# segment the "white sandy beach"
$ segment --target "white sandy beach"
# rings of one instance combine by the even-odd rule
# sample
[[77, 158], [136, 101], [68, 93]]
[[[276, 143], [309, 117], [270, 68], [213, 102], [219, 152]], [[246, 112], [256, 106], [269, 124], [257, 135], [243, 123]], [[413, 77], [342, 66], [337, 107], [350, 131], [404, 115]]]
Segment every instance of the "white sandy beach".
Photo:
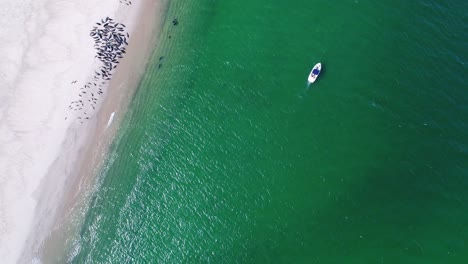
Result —
[[[66, 214], [73, 202], [80, 194], [80, 184], [99, 162], [108, 142], [103, 142], [114, 129], [106, 129], [111, 113], [116, 112], [113, 125], [119, 119], [136, 87], [154, 43], [157, 29], [162, 21], [166, 0], [135, 0], [129, 5], [127, 0], [14, 0], [0, 0], [0, 153], [0, 249], [1, 263], [23, 263], [40, 262], [37, 255], [54, 226], [58, 224], [59, 214]], [[69, 109], [70, 102], [79, 100], [80, 88], [92, 80], [99, 63], [95, 57], [94, 42], [89, 33], [95, 24], [108, 16], [125, 25], [129, 35], [127, 51], [110, 80], [103, 84], [103, 94], [99, 96], [94, 110], [88, 103], [81, 110], [73, 111]], [[84, 120], [84, 111], [89, 119]]]

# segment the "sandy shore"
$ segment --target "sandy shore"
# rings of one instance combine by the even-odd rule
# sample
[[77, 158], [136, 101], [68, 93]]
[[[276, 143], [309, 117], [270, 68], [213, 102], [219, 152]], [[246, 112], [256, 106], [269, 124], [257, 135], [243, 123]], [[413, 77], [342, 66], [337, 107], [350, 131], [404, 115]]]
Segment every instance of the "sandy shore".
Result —
[[[3, 31], [0, 38], [0, 47], [7, 59], [0, 61], [0, 98], [2, 102], [0, 107], [0, 254], [3, 263], [30, 263], [32, 259], [45, 263], [58, 259], [54, 256], [63, 244], [71, 212], [93, 181], [93, 177], [111, 141], [114, 132], [137, 86], [155, 42], [163, 17], [167, 0], [145, 0], [135, 1], [103, 0], [99, 1], [83, 0], [50, 1], [44, 0], [26, 0], [22, 1], [10, 1], [1, 12], [0, 27]], [[108, 16], [125, 25], [129, 35], [127, 51], [115, 70], [112, 77], [102, 88], [103, 94], [99, 96], [93, 109], [89, 105], [74, 112], [69, 109], [70, 102], [79, 100], [80, 89], [94, 78], [94, 73], [99, 64], [95, 57], [96, 53], [93, 40], [89, 34], [95, 23]], [[114, 113], [114, 122], [109, 126], [109, 117]], [[89, 119], [84, 120], [83, 111]]]

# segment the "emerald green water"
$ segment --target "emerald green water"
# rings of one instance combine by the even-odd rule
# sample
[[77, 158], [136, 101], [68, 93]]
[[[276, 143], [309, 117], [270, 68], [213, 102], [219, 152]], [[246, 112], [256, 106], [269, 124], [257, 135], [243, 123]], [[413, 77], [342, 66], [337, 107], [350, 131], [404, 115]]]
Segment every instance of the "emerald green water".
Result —
[[[466, 263], [468, 259], [468, 101], [468, 48], [468, 3], [464, 0], [437, 1], [433, 0], [337, 1], [283, 1], [259, 0], [251, 1], [173, 1], [170, 5], [160, 42], [112, 147], [105, 167], [99, 177], [99, 188], [92, 200], [80, 233], [68, 255], [70, 263]], [[320, 61], [325, 66], [317, 82], [307, 88], [306, 78], [314, 64]], [[170, 23], [175, 16], [180, 21], [177, 27]]]

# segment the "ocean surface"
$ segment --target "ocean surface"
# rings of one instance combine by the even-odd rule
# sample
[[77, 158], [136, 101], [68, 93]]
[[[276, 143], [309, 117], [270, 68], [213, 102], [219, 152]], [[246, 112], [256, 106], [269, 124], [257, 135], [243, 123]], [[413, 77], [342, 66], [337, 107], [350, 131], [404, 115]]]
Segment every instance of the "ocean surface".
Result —
[[[256, 1], [175, 0], [170, 3], [160, 41], [112, 146], [104, 167], [97, 177], [96, 188], [78, 234], [67, 247], [68, 263], [468, 263], [468, 0], [384, 0], [380, 1], [360, 0], [331, 1], [327, 0]], [[321, 61], [324, 68], [317, 82], [307, 87], [306, 79], [313, 65]], [[174, 18], [178, 19], [178, 26], [171, 24]]]

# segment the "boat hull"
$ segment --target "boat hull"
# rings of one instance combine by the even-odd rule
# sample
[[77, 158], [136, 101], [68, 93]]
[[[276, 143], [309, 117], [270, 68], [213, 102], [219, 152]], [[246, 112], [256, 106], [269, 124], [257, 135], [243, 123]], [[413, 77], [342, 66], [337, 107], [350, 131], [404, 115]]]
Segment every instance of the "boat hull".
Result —
[[[321, 63], [317, 63], [313, 68], [310, 73], [308, 77], [308, 82], [310, 83], [314, 83], [319, 75], [320, 75], [321, 67]], [[318, 74], [314, 74], [313, 72], [314, 70], [318, 70], [319, 72]]]

